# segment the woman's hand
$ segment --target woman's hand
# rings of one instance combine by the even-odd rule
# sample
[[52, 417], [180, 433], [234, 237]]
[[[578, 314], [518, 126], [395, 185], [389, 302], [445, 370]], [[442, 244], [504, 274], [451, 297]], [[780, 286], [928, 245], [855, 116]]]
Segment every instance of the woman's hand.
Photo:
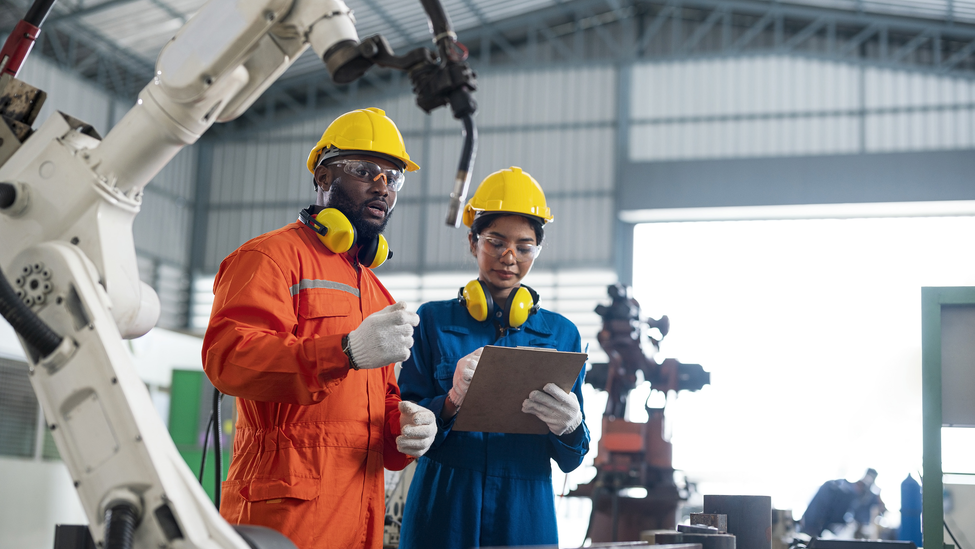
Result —
[[546, 423], [552, 433], [559, 436], [573, 432], [583, 422], [578, 397], [573, 393], [567, 393], [553, 383], [547, 383], [542, 391], [532, 391], [529, 396], [523, 403], [522, 412], [533, 414]]
[[451, 388], [447, 395], [448, 399], [455, 409], [460, 408], [469, 389], [470, 383], [476, 369], [479, 358], [483, 350], [482, 346], [459, 360], [456, 365]]

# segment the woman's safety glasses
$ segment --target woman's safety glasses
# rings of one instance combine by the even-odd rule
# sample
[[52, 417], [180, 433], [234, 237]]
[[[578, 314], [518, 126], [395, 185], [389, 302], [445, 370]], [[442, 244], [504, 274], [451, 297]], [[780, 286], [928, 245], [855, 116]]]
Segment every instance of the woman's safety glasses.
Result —
[[521, 243], [513, 244], [505, 240], [481, 235], [480, 240], [482, 243], [484, 251], [494, 258], [500, 259], [511, 250], [516, 261], [520, 263], [531, 261], [537, 257], [541, 250], [542, 246], [525, 243]]
[[398, 192], [402, 188], [405, 181], [405, 175], [401, 170], [395, 169], [385, 169], [372, 161], [352, 159], [354, 160], [341, 160], [330, 163], [330, 165], [341, 166], [348, 175], [366, 182], [372, 182], [378, 180], [381, 176], [385, 180], [387, 189]]

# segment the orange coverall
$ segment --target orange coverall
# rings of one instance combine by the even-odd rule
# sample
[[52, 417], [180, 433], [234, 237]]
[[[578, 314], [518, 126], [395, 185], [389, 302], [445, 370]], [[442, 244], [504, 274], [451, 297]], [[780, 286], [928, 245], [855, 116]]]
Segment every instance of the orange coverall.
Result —
[[210, 380], [223, 393], [237, 397], [238, 421], [228, 479], [223, 485], [221, 514], [229, 523], [267, 526], [286, 534], [301, 549], [334, 548], [379, 548], [382, 544], [385, 509], [383, 468], [400, 471], [413, 459], [397, 451], [395, 439], [400, 433], [399, 392], [392, 366], [369, 370], [352, 371], [341, 347], [342, 336], [357, 328], [364, 317], [395, 302], [370, 270], [361, 266], [358, 271], [347, 255], [330, 252], [311, 229], [297, 222], [248, 241], [223, 261], [214, 284], [215, 301], [203, 346], [203, 366]]

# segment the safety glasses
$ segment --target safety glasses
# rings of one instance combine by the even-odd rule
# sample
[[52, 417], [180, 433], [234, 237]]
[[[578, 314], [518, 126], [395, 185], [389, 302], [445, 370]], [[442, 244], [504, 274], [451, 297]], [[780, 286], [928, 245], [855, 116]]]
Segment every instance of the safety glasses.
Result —
[[341, 166], [345, 173], [357, 179], [367, 182], [373, 182], [382, 177], [385, 181], [388, 189], [398, 192], [403, 187], [405, 180], [405, 175], [401, 170], [395, 169], [385, 169], [373, 162], [365, 160], [339, 160], [328, 165]]
[[541, 250], [542, 246], [525, 243], [521, 243], [513, 244], [505, 240], [487, 236], [480, 235], [479, 241], [482, 243], [482, 249], [491, 256], [499, 260], [511, 250], [515, 259], [519, 263], [531, 261], [537, 257]]

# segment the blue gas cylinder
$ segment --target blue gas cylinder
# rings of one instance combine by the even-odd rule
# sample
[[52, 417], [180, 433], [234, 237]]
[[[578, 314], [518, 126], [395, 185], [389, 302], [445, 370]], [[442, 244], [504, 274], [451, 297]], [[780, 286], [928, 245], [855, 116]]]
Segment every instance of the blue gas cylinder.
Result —
[[909, 474], [901, 484], [901, 522], [898, 534], [898, 540], [911, 541], [918, 547], [922, 547], [921, 515], [922, 509], [922, 493], [920, 484]]

